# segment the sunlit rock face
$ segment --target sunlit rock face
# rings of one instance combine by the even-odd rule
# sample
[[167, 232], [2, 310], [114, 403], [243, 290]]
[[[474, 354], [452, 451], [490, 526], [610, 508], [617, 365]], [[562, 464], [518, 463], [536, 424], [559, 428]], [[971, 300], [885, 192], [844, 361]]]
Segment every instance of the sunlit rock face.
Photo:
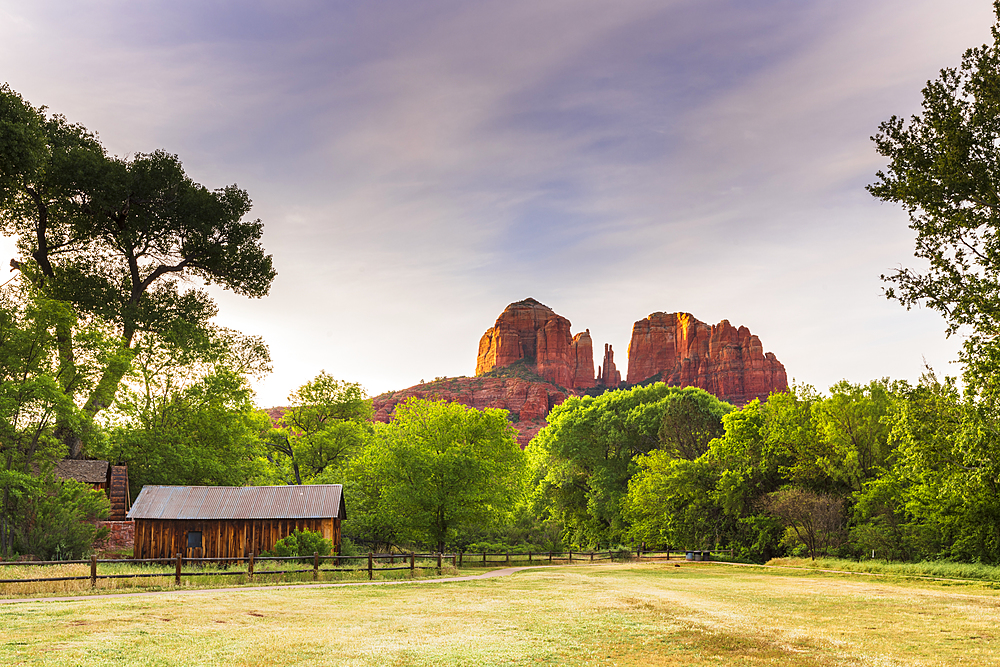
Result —
[[509, 304], [491, 328], [484, 333], [480, 341], [476, 369], [477, 377], [523, 360], [544, 380], [568, 389], [583, 389], [595, 386], [592, 342], [589, 331], [572, 336], [570, 322], [533, 298]]
[[743, 326], [736, 328], [725, 319], [716, 325], [709, 325], [696, 319], [689, 313], [669, 313], [657, 312], [634, 324], [628, 352], [627, 384], [633, 385], [659, 375], [659, 379], [670, 385], [699, 387], [730, 403], [742, 406], [757, 397], [764, 401], [771, 392], [788, 389], [785, 369], [772, 352], [764, 353], [760, 339]]

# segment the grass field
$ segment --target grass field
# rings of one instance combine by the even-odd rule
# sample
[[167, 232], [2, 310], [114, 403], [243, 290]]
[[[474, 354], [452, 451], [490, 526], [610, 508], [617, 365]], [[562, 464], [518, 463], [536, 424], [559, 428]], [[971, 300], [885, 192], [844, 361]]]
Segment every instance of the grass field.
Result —
[[0, 664], [5, 665], [491, 665], [776, 665], [783, 666], [1000, 664], [997, 640], [1000, 593], [983, 584], [958, 585], [928, 582], [890, 582], [861, 577], [717, 565], [613, 564], [522, 571], [509, 577], [466, 582], [369, 587], [211, 592], [0, 605]]

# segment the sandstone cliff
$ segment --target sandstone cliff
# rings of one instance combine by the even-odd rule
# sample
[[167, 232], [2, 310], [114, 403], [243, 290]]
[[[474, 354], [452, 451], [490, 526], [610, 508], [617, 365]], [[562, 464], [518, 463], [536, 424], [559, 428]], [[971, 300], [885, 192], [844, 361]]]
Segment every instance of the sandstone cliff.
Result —
[[745, 327], [734, 328], [726, 319], [714, 326], [701, 322], [688, 313], [667, 313], [657, 312], [634, 324], [628, 355], [627, 383], [634, 385], [659, 375], [659, 379], [671, 385], [700, 387], [722, 399], [740, 406], [756, 398], [766, 399], [770, 392], [787, 389], [787, 379], [784, 367], [771, 352], [764, 353], [760, 340]]
[[480, 341], [476, 369], [477, 377], [524, 359], [534, 366], [538, 375], [548, 382], [570, 389], [588, 388], [595, 386], [592, 342], [589, 331], [571, 337], [569, 321], [534, 299], [530, 298], [508, 305], [492, 327], [485, 332]]
[[461, 403], [478, 409], [491, 408], [501, 408], [509, 411], [512, 424], [518, 432], [517, 440], [523, 449], [545, 424], [545, 418], [551, 409], [566, 400], [567, 394], [552, 384], [518, 378], [463, 377], [459, 378], [445, 378], [399, 391], [386, 393], [373, 398], [374, 419], [383, 422], [389, 422], [397, 405], [412, 397], [430, 400], [442, 400]]

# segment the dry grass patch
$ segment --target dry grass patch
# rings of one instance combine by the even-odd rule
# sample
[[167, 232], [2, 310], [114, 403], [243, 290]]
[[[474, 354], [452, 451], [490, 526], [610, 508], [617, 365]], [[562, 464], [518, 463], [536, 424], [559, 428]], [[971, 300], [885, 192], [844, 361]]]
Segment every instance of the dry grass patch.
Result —
[[0, 664], [49, 665], [437, 665], [774, 665], [778, 666], [1000, 664], [992, 630], [1000, 600], [993, 590], [975, 587], [952, 588], [931, 584], [894, 584], [835, 576], [782, 574], [748, 568], [644, 564], [566, 567], [525, 571], [506, 578], [454, 583], [351, 588], [213, 592], [134, 598], [0, 605]]

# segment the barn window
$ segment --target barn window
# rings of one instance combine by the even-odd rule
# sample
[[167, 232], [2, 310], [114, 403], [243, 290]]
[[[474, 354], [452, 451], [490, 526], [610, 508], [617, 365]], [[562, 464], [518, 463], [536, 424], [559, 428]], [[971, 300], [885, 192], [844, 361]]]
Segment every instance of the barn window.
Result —
[[189, 531], [187, 534], [187, 548], [202, 548], [202, 532], [198, 531]]

